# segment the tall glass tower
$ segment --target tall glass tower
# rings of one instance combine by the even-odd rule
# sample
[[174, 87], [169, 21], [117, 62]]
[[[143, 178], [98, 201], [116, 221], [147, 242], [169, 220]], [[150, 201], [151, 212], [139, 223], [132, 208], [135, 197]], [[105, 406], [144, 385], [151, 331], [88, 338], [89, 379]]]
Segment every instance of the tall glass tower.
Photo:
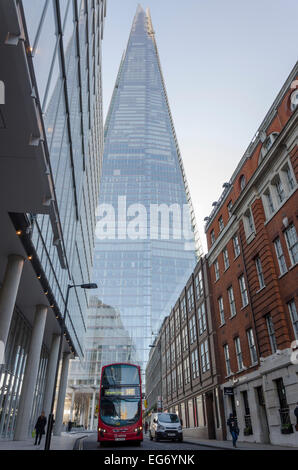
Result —
[[119, 314], [125, 329], [129, 334], [133, 345], [133, 354], [114, 347], [115, 340], [110, 351], [103, 351], [104, 363], [116, 361], [130, 361], [140, 363], [144, 373], [150, 345], [163, 319], [170, 311], [195, 265], [199, 251], [196, 247], [195, 223], [188, 190], [168, 102], [149, 10], [145, 12], [139, 4], [134, 18], [127, 48], [122, 58], [105, 125], [105, 142], [97, 220], [93, 279], [99, 286], [97, 294], [100, 301], [114, 308]]

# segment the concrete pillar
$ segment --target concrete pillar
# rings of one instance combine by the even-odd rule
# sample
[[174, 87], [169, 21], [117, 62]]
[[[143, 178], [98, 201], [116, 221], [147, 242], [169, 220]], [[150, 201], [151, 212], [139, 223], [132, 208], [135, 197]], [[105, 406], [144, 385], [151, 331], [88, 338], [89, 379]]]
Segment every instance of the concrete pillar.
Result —
[[16, 426], [14, 440], [24, 440], [28, 438], [29, 424], [31, 415], [35, 389], [40, 359], [42, 345], [46, 321], [47, 312], [48, 308], [43, 305], [37, 305], [30, 346], [26, 364], [21, 394], [16, 421]]
[[9, 330], [14, 309], [19, 286], [23, 267], [24, 263], [24, 258], [18, 255], [12, 254], [8, 256], [8, 260], [2, 286], [0, 290], [0, 341], [2, 341], [5, 347], [8, 338]]
[[59, 436], [61, 435], [63, 420], [64, 405], [67, 385], [68, 371], [69, 367], [70, 353], [64, 353], [63, 356], [61, 372], [59, 390], [57, 403], [55, 420], [54, 435]]
[[52, 338], [52, 342], [51, 347], [47, 369], [47, 373], [45, 387], [45, 391], [43, 403], [43, 409], [47, 418], [51, 410], [51, 406], [52, 398], [54, 390], [53, 391], [54, 386], [56, 369], [57, 365], [60, 339], [60, 335], [54, 334]]
[[95, 405], [96, 391], [93, 391], [92, 399], [91, 414], [90, 425], [90, 429], [92, 432], [94, 425], [94, 419]]
[[72, 393], [71, 400], [70, 413], [69, 417], [69, 421], [73, 421], [73, 414], [74, 408], [75, 394], [75, 390], [73, 390]]

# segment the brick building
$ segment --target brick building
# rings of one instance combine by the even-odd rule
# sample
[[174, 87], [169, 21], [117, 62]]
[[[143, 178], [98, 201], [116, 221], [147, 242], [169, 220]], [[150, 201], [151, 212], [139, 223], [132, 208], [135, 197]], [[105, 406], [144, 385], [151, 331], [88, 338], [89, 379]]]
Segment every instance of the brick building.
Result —
[[[164, 411], [176, 412], [182, 419], [185, 436], [194, 436], [213, 439], [222, 439], [224, 435], [223, 426], [223, 414], [222, 395], [219, 385], [218, 364], [216, 355], [214, 330], [211, 307], [208, 266], [205, 258], [201, 258], [171, 312], [165, 319], [152, 349], [146, 371], [146, 394], [148, 402], [148, 409], [158, 407], [157, 399], [161, 394], [162, 400], [162, 407]], [[155, 366], [160, 364], [158, 355], [161, 361], [161, 368]]]
[[240, 431], [239, 439], [254, 442], [268, 442], [293, 446], [298, 446], [298, 434], [295, 430], [295, 418], [293, 412], [298, 400], [298, 365], [293, 353], [298, 337], [298, 278], [297, 273], [298, 251], [297, 233], [298, 229], [298, 202], [297, 191], [298, 169], [297, 156], [298, 114], [297, 110], [298, 94], [298, 68], [297, 63], [282, 88], [229, 181], [223, 185], [224, 190], [219, 200], [213, 204], [214, 208], [206, 223], [206, 232], [208, 247], [207, 259], [210, 270], [215, 327], [217, 335], [217, 347], [220, 360], [225, 411], [226, 418], [231, 411], [237, 414]]

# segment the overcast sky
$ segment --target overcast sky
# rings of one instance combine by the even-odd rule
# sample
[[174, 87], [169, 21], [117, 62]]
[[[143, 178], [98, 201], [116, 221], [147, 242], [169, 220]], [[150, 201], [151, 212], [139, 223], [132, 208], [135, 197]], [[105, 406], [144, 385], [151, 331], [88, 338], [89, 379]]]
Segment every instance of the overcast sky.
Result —
[[[212, 202], [218, 199], [222, 191], [222, 184], [229, 179], [273, 101], [297, 60], [298, 30], [298, 2], [293, 0], [147, 0], [139, 3], [145, 8], [150, 7], [152, 20], [173, 119], [195, 210], [200, 237], [206, 253], [206, 245], [203, 219], [212, 211]], [[104, 112], [106, 116], [123, 51], [126, 47], [131, 26], [138, 2], [134, 0], [108, 0], [103, 45], [103, 86]]]

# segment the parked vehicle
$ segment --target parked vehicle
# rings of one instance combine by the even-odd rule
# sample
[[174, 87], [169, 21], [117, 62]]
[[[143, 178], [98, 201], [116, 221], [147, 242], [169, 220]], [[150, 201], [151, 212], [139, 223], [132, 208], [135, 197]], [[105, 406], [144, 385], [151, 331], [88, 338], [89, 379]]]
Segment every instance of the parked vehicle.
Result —
[[151, 440], [155, 439], [157, 441], [161, 439], [177, 440], [181, 442], [183, 441], [183, 435], [182, 426], [178, 416], [174, 413], [153, 413], [151, 416], [149, 431], [149, 436]]

